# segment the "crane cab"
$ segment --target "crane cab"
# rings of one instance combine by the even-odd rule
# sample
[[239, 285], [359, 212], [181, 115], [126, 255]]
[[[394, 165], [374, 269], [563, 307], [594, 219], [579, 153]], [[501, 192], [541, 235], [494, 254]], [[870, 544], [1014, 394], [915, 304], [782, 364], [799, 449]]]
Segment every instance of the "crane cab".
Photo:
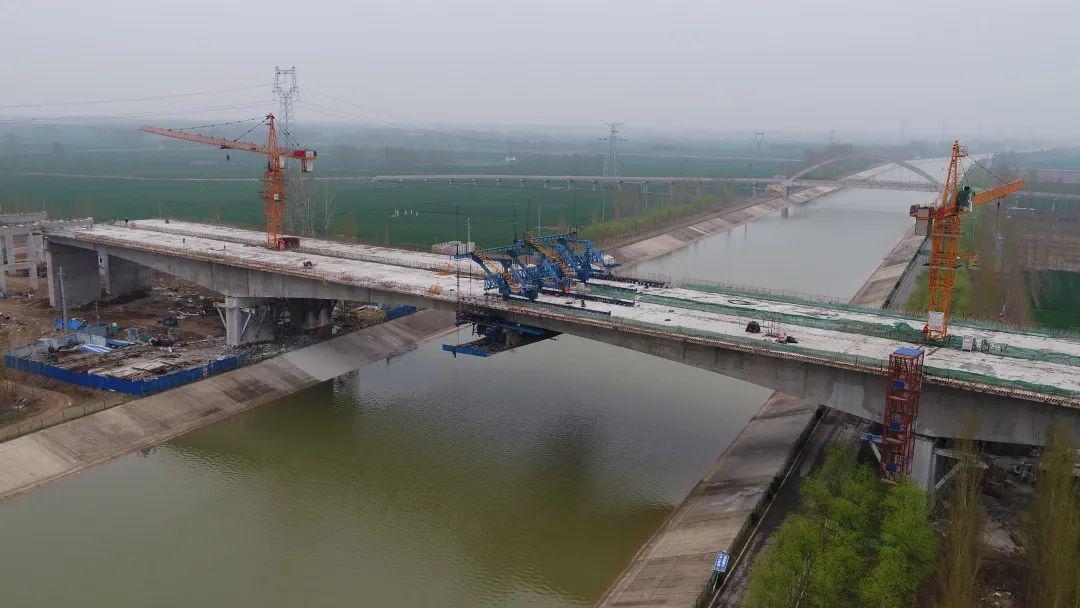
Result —
[[966, 213], [972, 211], [972, 198], [974, 194], [970, 186], [965, 186], [957, 192], [956, 199], [957, 213]]
[[929, 234], [932, 227], [932, 208], [928, 205], [920, 205], [916, 204], [911, 206], [909, 210], [909, 216], [915, 219], [915, 235], [924, 236]]

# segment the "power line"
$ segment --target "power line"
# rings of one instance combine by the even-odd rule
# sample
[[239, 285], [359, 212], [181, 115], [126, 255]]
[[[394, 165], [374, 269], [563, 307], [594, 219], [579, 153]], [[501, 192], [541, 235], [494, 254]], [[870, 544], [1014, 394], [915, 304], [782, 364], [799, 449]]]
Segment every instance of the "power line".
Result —
[[321, 97], [356, 107], [360, 109], [381, 114], [404, 121], [408, 120], [406, 117], [367, 106], [336, 96], [308, 88], [307, 91]]
[[468, 130], [452, 131], [407, 125], [370, 116], [366, 116], [347, 110], [327, 106], [307, 100], [298, 101], [299, 106], [333, 118], [354, 120], [364, 123], [374, 124], [394, 129], [440, 136], [452, 137], [479, 142], [505, 144], [505, 139], [488, 136], [483, 134]]
[[[245, 123], [255, 121], [264, 121], [266, 117], [254, 117], [251, 118], [219, 123], [200, 125], [188, 127], [175, 127], [171, 129], [174, 131], [178, 131], [210, 128]], [[245, 135], [258, 126], [258, 125], [249, 130]]]
[[264, 107], [273, 100], [259, 100], [249, 102], [227, 105], [212, 106], [156, 112], [148, 112], [108, 115], [81, 115], [50, 117], [22, 118], [0, 119], [0, 123], [7, 124], [27, 123], [108, 120], [165, 116], [181, 116], [190, 114], [257, 107]]
[[262, 88], [270, 86], [269, 84], [261, 84], [241, 87], [173, 94], [131, 98], [118, 98], [101, 100], [52, 102], [22, 104], [0, 105], [0, 109], [12, 109], [66, 106], [89, 105], [128, 102], [134, 102], [196, 96]]

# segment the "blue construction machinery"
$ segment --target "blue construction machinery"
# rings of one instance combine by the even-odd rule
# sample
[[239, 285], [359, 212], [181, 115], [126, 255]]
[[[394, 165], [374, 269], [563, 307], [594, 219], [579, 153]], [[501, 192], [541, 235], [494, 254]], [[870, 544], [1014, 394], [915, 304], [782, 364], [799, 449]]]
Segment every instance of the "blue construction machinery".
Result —
[[496, 257], [491, 254], [499, 252], [500, 247], [489, 250], [476, 250], [466, 254], [456, 254], [454, 259], [473, 259], [483, 270], [485, 278], [485, 289], [497, 289], [504, 298], [525, 298], [534, 301], [542, 289], [542, 281], [538, 279], [539, 270], [528, 268], [516, 262], [516, 258]]
[[579, 239], [575, 230], [567, 233], [540, 236], [527, 239], [526, 243], [544, 255], [558, 259], [561, 270], [567, 275], [586, 283], [591, 278], [613, 278], [613, 271], [618, 265], [611, 256], [606, 256], [587, 239]]
[[606, 256], [588, 240], [578, 238], [576, 232], [530, 237], [515, 240], [510, 245], [477, 250], [464, 254], [454, 255], [456, 259], [470, 258], [484, 270], [486, 289], [496, 289], [506, 298], [518, 297], [534, 300], [542, 290], [568, 291], [574, 279], [585, 283], [591, 278], [615, 278], [611, 270], [618, 266], [610, 256]]
[[475, 335], [480, 336], [477, 340], [464, 344], [442, 344], [443, 350], [452, 353], [455, 357], [459, 354], [464, 354], [481, 357], [487, 357], [501, 352], [558, 336], [558, 332], [504, 321], [494, 316], [461, 310], [458, 314], [454, 324], [458, 325], [471, 324]]

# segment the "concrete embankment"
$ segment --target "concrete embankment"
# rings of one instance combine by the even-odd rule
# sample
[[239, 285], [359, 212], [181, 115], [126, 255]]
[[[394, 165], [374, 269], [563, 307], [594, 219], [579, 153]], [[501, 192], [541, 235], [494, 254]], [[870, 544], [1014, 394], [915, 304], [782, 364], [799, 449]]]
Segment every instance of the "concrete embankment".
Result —
[[742, 201], [701, 220], [682, 225], [657, 229], [656, 233], [635, 237], [631, 242], [616, 247], [608, 251], [626, 269], [681, 249], [703, 238], [726, 231], [797, 204], [805, 203], [836, 190], [838, 188], [818, 186], [804, 189], [789, 196], [786, 200], [778, 194], [770, 194], [761, 198]]
[[0, 444], [0, 500], [146, 447], [154, 445], [402, 352], [444, 333], [453, 326], [453, 312], [427, 310], [287, 353], [259, 363], [159, 394], [127, 403]]
[[[717, 552], [724, 551], [736, 556], [750, 536], [755, 524], [778, 485], [774, 480], [781, 479], [797, 464], [801, 446], [814, 429], [817, 404], [775, 392], [751, 419], [703, 478], [634, 557], [597, 605], [606, 608], [635, 606], [690, 608], [695, 606], [710, 580]], [[860, 288], [851, 302], [865, 306], [881, 307], [903, 278], [923, 239], [910, 232], [904, 235]], [[824, 424], [826, 434], [836, 434], [843, 418], [835, 415]], [[820, 449], [823, 442], [813, 442]]]
[[913, 277], [917, 276], [920, 267], [917, 262], [917, 256], [927, 237], [915, 234], [913, 226], [905, 234], [851, 300], [852, 304], [863, 306], [896, 309], [904, 305], [910, 292]]

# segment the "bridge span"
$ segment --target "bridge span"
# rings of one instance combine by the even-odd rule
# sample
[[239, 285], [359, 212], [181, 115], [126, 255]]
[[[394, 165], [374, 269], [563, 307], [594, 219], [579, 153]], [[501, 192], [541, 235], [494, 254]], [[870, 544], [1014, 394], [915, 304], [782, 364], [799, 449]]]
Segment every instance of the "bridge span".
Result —
[[498, 174], [403, 174], [397, 175], [315, 177], [306, 177], [305, 181], [325, 181], [375, 184], [410, 183], [465, 185], [494, 185], [498, 187], [513, 185], [524, 187], [528, 184], [541, 184], [546, 187], [557, 186], [572, 188], [583, 186], [595, 188], [602, 186], [613, 186], [620, 188], [625, 185], [644, 187], [652, 185], [687, 185], [695, 187], [726, 183], [739, 184], [777, 184], [788, 188], [822, 186], [936, 192], [940, 190], [940, 184], [922, 181], [888, 180], [855, 177], [828, 179], [770, 177], [766, 178], [736, 177], [619, 176], [561, 175]]
[[[266, 250], [262, 232], [182, 222], [145, 220], [126, 225], [105, 224], [55, 231], [46, 236], [51, 300], [58, 305], [58, 272], [63, 269], [68, 305], [86, 304], [97, 297], [99, 257], [105, 264], [107, 289], [116, 296], [148, 287], [150, 268], [200, 285], [225, 296], [219, 308], [232, 344], [268, 338], [264, 321], [273, 303], [287, 302], [292, 317], [304, 327], [325, 325], [336, 300], [376, 301], [448, 309], [462, 307], [511, 322], [601, 341], [746, 380], [875, 421], [881, 420], [887, 356], [899, 345], [919, 340], [922, 321], [883, 311], [728, 286], [631, 287], [596, 280], [588, 289], [602, 301], [585, 301], [570, 295], [541, 295], [536, 302], [509, 300], [484, 291], [484, 281], [469, 267], [440, 255], [304, 238], [300, 250], [282, 252]], [[960, 437], [969, 412], [979, 415], [978, 439], [1010, 443], [1040, 444], [1051, 421], [1061, 420], [1080, 437], [1080, 339], [1008, 330], [957, 322], [955, 334], [974, 338], [975, 352], [952, 346], [928, 349], [918, 433], [932, 437]], [[745, 331], [749, 322], [758, 321], [767, 331], [755, 335]], [[798, 343], [782, 343], [767, 334], [794, 336]]]

